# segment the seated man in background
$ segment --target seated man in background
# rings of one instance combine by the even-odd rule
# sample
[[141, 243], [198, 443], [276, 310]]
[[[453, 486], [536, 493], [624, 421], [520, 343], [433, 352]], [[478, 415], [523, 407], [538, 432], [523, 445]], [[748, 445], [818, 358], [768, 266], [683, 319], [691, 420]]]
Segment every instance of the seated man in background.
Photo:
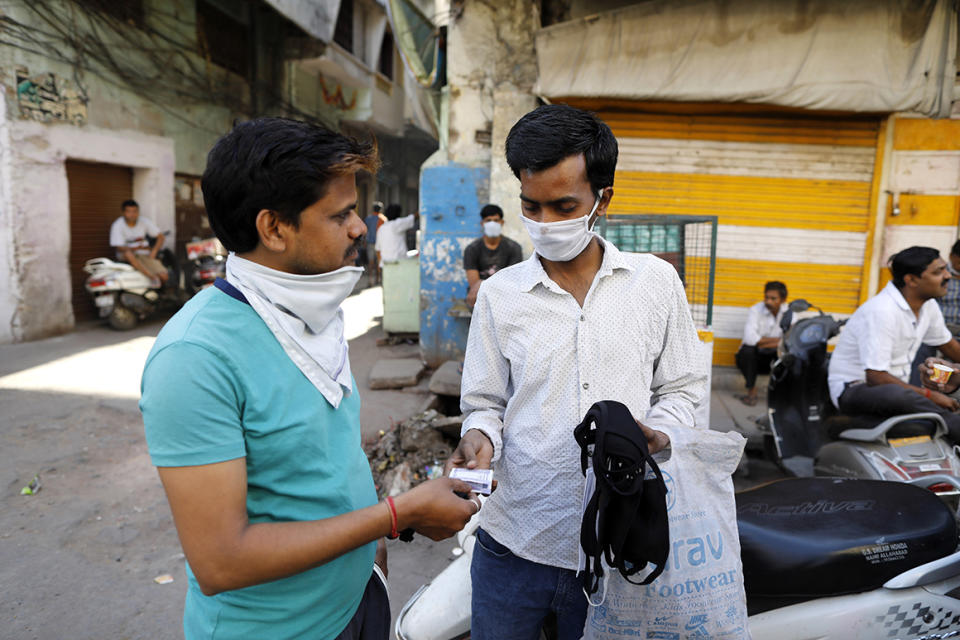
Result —
[[[163, 285], [168, 279], [167, 269], [157, 257], [164, 244], [164, 236], [153, 221], [139, 215], [139, 204], [134, 200], [126, 200], [121, 205], [122, 216], [118, 218], [112, 223], [110, 233], [110, 244], [116, 251], [118, 260], [126, 262], [148, 277], [159, 279]], [[154, 245], [150, 247], [148, 236], [156, 237]]]
[[740, 347], [736, 355], [736, 365], [744, 376], [747, 393], [738, 397], [745, 405], [754, 406], [758, 400], [756, 385], [757, 372], [769, 373], [771, 362], [776, 358], [778, 345], [782, 334], [780, 322], [786, 309], [787, 288], [783, 282], [771, 281], [764, 285], [764, 301], [757, 303], [750, 308], [744, 330], [744, 336]]
[[960, 406], [956, 400], [939, 391], [909, 384], [911, 364], [921, 344], [939, 348], [950, 360], [960, 360], [960, 344], [950, 335], [936, 300], [946, 294], [950, 276], [945, 262], [934, 248], [913, 246], [891, 257], [892, 281], [878, 294], [859, 307], [845, 325], [830, 361], [828, 378], [831, 400], [842, 414], [871, 416], [882, 418], [900, 414], [926, 412], [938, 413], [945, 419], [953, 442], [960, 442], [960, 416], [955, 412]]
[[477, 292], [481, 283], [499, 270], [522, 261], [522, 250], [518, 243], [502, 235], [503, 211], [498, 205], [488, 204], [481, 209], [480, 216], [482, 220], [483, 236], [470, 243], [464, 251], [463, 263], [468, 283], [467, 305], [472, 309], [476, 301]]
[[947, 262], [947, 268], [952, 278], [947, 282], [947, 293], [938, 300], [946, 324], [952, 335], [960, 334], [960, 239], [952, 246]]

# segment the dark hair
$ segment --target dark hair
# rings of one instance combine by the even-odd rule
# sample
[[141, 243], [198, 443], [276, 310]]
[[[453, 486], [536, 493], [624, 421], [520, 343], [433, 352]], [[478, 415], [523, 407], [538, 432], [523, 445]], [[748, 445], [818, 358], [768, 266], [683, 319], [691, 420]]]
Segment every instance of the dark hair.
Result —
[[121, 211], [128, 207], [135, 207], [139, 208], [138, 202], [132, 199], [126, 199], [121, 204]]
[[512, 171], [519, 180], [521, 170], [537, 172], [553, 167], [568, 157], [583, 153], [585, 160], [587, 177], [594, 192], [613, 185], [618, 153], [618, 144], [610, 128], [594, 114], [562, 104], [541, 106], [523, 116], [511, 129], [506, 139], [506, 159]]
[[892, 256], [889, 261], [893, 283], [899, 290], [905, 286], [905, 275], [921, 276], [929, 265], [940, 257], [939, 250], [928, 247], [914, 246], [903, 250]]
[[960, 256], [960, 240], [957, 240], [952, 247], [949, 254], [953, 255]]
[[381, 202], [377, 201], [375, 202], [374, 202], [372, 206], [372, 210], [377, 213], [381, 212], [383, 208], [383, 206]]
[[202, 178], [202, 189], [208, 217], [214, 232], [226, 249], [242, 253], [253, 250], [260, 241], [255, 220], [260, 210], [267, 209], [276, 212], [282, 221], [297, 227], [302, 211], [322, 198], [331, 179], [363, 169], [373, 172], [378, 168], [376, 140], [359, 141], [318, 125], [284, 118], [260, 118], [236, 124], [231, 132], [220, 138], [208, 154], [207, 166]]
[[398, 204], [392, 203], [386, 206], [384, 213], [385, 217], [389, 220], [393, 220], [397, 219], [402, 216], [402, 207]]
[[503, 211], [498, 205], [492, 204], [487, 204], [481, 209], [480, 214], [481, 219], [485, 218], [489, 216], [498, 216], [502, 219], [504, 218]]
[[764, 286], [764, 293], [770, 291], [774, 291], [778, 292], [782, 300], [785, 300], [787, 297], [787, 289], [786, 285], [782, 282], [778, 281], [768, 281]]

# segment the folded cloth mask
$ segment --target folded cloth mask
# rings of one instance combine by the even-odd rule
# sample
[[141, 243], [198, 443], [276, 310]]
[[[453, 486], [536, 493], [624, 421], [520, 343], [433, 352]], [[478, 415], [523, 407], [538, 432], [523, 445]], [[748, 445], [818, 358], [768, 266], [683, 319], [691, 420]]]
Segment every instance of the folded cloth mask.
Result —
[[[666, 566], [670, 545], [666, 495], [667, 491], [660, 469], [650, 454], [646, 439], [628, 408], [617, 401], [603, 401], [593, 404], [573, 433], [581, 449], [581, 468], [586, 477], [591, 462], [596, 486], [592, 496], [586, 497], [580, 535], [580, 544], [586, 560], [584, 572], [584, 589], [588, 596], [597, 592], [604, 574], [601, 559], [633, 584], [647, 585], [657, 578]], [[632, 577], [644, 570], [650, 564], [647, 574], [635, 582]]]

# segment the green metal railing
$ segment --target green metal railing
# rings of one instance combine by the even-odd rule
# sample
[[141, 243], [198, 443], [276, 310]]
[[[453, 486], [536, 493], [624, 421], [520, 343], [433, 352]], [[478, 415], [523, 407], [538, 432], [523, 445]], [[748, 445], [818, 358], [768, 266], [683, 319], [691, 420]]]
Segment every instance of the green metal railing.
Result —
[[695, 322], [711, 327], [715, 280], [717, 233], [717, 216], [655, 215], [617, 215], [602, 216], [597, 224], [597, 232], [623, 252], [652, 253], [668, 261], [676, 268], [685, 288]]

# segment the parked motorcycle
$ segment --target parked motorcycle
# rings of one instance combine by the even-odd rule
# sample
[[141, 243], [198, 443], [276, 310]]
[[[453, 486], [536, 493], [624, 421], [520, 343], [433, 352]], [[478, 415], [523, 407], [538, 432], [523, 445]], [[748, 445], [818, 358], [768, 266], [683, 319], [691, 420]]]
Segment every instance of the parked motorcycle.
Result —
[[182, 304], [186, 299], [180, 283], [180, 271], [169, 249], [163, 249], [158, 256], [168, 269], [168, 286], [164, 289], [159, 279], [148, 277], [128, 264], [101, 257], [87, 260], [83, 268], [89, 275], [84, 286], [92, 296], [102, 318], [106, 318], [112, 328], [119, 330], [131, 330], [141, 321], [165, 304], [176, 305]]
[[[768, 413], [770, 434], [767, 438], [767, 454], [789, 474], [800, 477], [817, 476], [862, 478], [906, 482], [927, 488], [937, 493], [955, 508], [960, 497], [960, 458], [955, 447], [947, 440], [947, 428], [942, 418], [934, 413], [907, 414], [883, 419], [838, 415], [829, 397], [827, 378], [828, 355], [826, 342], [841, 331], [843, 323], [803, 300], [793, 300], [781, 321], [783, 335], [778, 348], [778, 358], [772, 366], [768, 391]], [[793, 322], [793, 315], [814, 308], [818, 315]]]
[[215, 237], [186, 243], [186, 250], [188, 266], [184, 271], [188, 273], [185, 283], [186, 288], [191, 296], [212, 285], [217, 278], [225, 278], [226, 251], [220, 242]]
[[[880, 638], [911, 640], [960, 637], [960, 554], [957, 550], [957, 526], [952, 511], [930, 492], [908, 484], [863, 480], [816, 478], [796, 478], [774, 482], [737, 494], [738, 523], [751, 634], [754, 640], [873, 640]], [[413, 596], [398, 614], [395, 629], [397, 640], [456, 640], [469, 638], [471, 589], [469, 569], [479, 520], [476, 515], [457, 536], [464, 553]], [[685, 620], [663, 620], [663, 638], [680, 638]]]

